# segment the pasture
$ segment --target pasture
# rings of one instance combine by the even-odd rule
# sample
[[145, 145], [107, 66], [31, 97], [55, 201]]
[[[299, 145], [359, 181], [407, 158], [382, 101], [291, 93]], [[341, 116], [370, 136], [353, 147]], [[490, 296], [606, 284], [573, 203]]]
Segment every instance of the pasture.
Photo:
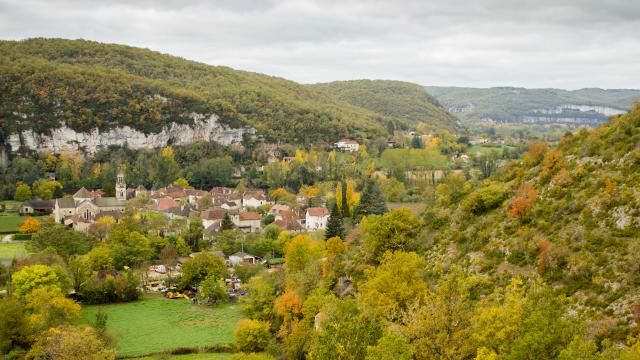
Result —
[[187, 347], [191, 348], [217, 344], [234, 343], [233, 330], [237, 322], [242, 318], [240, 304], [228, 304], [212, 307], [193, 305], [188, 300], [178, 299], [171, 300], [157, 295], [145, 295], [146, 299], [129, 303], [88, 306], [82, 307], [80, 323], [91, 323], [95, 321], [96, 312], [100, 309], [108, 316], [107, 325], [108, 332], [115, 337], [118, 356], [131, 356], [161, 352], [181, 347]]

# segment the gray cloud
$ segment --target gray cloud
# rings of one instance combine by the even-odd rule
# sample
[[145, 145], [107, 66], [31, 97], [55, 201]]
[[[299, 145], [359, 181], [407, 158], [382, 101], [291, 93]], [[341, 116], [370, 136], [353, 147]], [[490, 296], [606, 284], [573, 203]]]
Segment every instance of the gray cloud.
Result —
[[427, 85], [556, 87], [567, 88], [594, 87], [617, 88], [639, 88], [640, 84], [640, 5], [636, 0], [537, 0], [533, 1], [493, 0], [458, 1], [454, 0], [271, 0], [263, 1], [241, 0], [230, 1], [216, 0], [121, 0], [109, 1], [87, 0], [0, 0], [0, 39], [21, 39], [31, 37], [81, 38], [144, 47], [215, 65], [223, 65], [280, 76], [301, 82], [317, 82], [360, 78], [399, 79]]

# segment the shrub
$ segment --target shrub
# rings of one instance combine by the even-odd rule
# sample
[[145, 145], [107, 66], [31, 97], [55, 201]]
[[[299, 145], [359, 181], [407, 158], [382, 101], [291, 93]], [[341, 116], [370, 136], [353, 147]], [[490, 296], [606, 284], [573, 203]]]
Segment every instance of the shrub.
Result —
[[501, 184], [493, 184], [475, 191], [467, 196], [461, 203], [461, 209], [475, 215], [479, 215], [499, 207], [505, 199], [507, 195], [506, 189]]
[[264, 350], [268, 344], [271, 335], [269, 328], [269, 323], [255, 320], [248, 320], [246, 319], [239, 322], [234, 331], [234, 336], [239, 347], [242, 351], [249, 352], [256, 352]]
[[100, 304], [135, 301], [139, 299], [141, 294], [138, 288], [139, 282], [132, 273], [128, 272], [123, 275], [119, 275], [116, 273], [99, 273], [88, 281], [81, 289], [80, 295], [87, 304]]

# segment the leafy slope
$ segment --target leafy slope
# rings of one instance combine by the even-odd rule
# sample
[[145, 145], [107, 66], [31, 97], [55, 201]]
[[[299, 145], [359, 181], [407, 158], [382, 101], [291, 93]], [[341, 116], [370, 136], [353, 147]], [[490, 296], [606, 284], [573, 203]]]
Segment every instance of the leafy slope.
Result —
[[446, 130], [454, 132], [458, 129], [458, 120], [450, 114], [420, 85], [405, 82], [382, 80], [354, 80], [352, 81], [340, 81], [310, 85], [314, 88], [357, 106], [392, 117], [401, 122], [407, 121], [414, 126], [420, 123], [426, 123], [432, 128], [438, 130]]
[[245, 125], [255, 126], [268, 140], [290, 142], [330, 142], [341, 136], [364, 138], [385, 134], [389, 117], [345, 102], [306, 86], [280, 78], [198, 63], [144, 49], [79, 40], [43, 39], [33, 39], [24, 41], [0, 41], [0, 116], [4, 120], [0, 126], [0, 140], [19, 130], [30, 129], [43, 133], [64, 123], [76, 130], [83, 131], [96, 127], [103, 129], [121, 125], [128, 125], [148, 133], [160, 131], [165, 124], [173, 122], [191, 123], [190, 113], [218, 114], [222, 121], [235, 127]]
[[[436, 266], [446, 261], [466, 264], [479, 273], [489, 276], [499, 284], [510, 277], [525, 274], [540, 277], [568, 296], [573, 308], [591, 323], [591, 331], [597, 336], [615, 337], [622, 341], [640, 319], [639, 287], [640, 283], [640, 106], [628, 114], [613, 118], [605, 125], [590, 132], [585, 130], [565, 137], [557, 149], [547, 149], [537, 145], [520, 161], [512, 163], [492, 179], [474, 184], [476, 191], [464, 190], [460, 202], [442, 203], [424, 214], [434, 246], [430, 256]], [[447, 189], [440, 187], [440, 193]]]

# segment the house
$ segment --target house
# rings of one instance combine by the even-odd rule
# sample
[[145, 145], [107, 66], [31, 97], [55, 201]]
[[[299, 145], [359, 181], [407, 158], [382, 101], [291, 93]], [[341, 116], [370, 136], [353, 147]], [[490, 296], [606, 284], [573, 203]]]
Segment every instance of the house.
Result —
[[153, 199], [154, 203], [153, 205], [149, 205], [146, 207], [150, 210], [152, 210], [160, 212], [165, 212], [172, 208], [175, 208], [179, 206], [178, 202], [172, 198], [170, 197], [161, 197], [163, 198]]
[[334, 144], [337, 149], [341, 151], [350, 152], [357, 152], [359, 148], [359, 144], [357, 141], [349, 139], [342, 139], [340, 140]]
[[237, 252], [229, 256], [229, 263], [233, 266], [241, 264], [255, 264], [259, 263], [260, 259], [259, 257], [249, 254], [242, 252]]
[[202, 190], [190, 189], [186, 189], [185, 192], [186, 192], [187, 200], [190, 204], [196, 205], [199, 200], [203, 197], [209, 194], [207, 191]]
[[282, 218], [280, 213], [286, 212], [290, 212], [291, 210], [290, 206], [282, 204], [274, 204], [269, 211], [269, 215], [270, 214], [274, 215], [276, 220]]
[[232, 218], [232, 220], [238, 229], [244, 232], [250, 233], [255, 232], [259, 232], [261, 229], [261, 215], [255, 212], [241, 212], [238, 217]]
[[296, 232], [300, 232], [304, 230], [304, 227], [294, 218], [287, 217], [281, 219], [275, 220], [272, 224], [276, 225], [280, 230], [285, 231]]
[[224, 217], [224, 216], [227, 211], [223, 209], [207, 209], [209, 210], [202, 211], [200, 215], [203, 225], [205, 229], [209, 227], [215, 223], [220, 223]]
[[307, 209], [305, 222], [307, 230], [322, 230], [326, 229], [327, 222], [329, 217], [330, 213], [328, 209], [323, 207], [313, 207]]
[[37, 214], [48, 214], [52, 213], [55, 205], [55, 200], [47, 200], [35, 199], [33, 200], [26, 201], [20, 205], [19, 211], [20, 215]]
[[242, 199], [242, 203], [245, 208], [256, 208], [270, 203], [267, 198], [264, 192], [260, 190], [248, 191], [244, 194]]
[[116, 197], [96, 197], [96, 194], [90, 192], [84, 187], [79, 190], [70, 198], [60, 198], [55, 200], [53, 211], [55, 222], [60, 223], [64, 223], [82, 231], [88, 229], [88, 225], [94, 222], [96, 217], [103, 212], [118, 212], [123, 213], [127, 202], [127, 190], [124, 178], [124, 174], [121, 170], [117, 176], [115, 191]]

